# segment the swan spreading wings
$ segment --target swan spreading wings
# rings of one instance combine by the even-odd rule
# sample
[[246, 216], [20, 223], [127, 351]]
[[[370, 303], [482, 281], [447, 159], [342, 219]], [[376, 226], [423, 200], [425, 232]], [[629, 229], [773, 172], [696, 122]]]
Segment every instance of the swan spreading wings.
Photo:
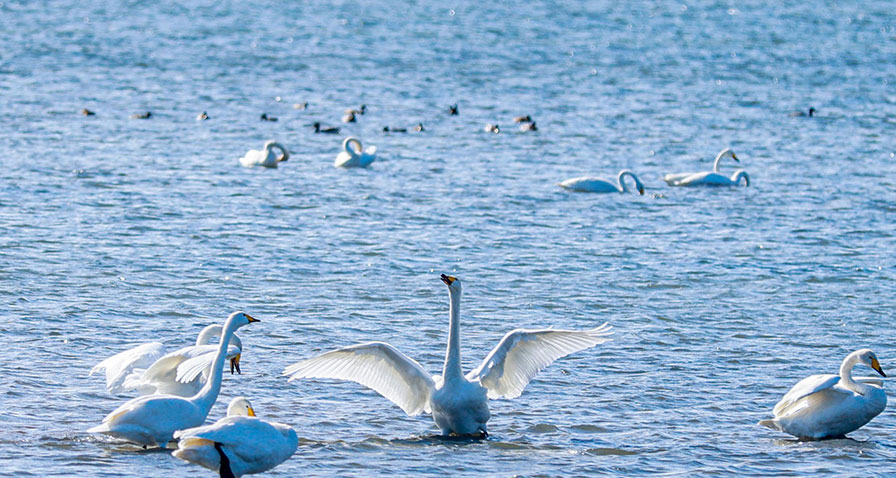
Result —
[[448, 286], [450, 299], [448, 345], [442, 376], [430, 376], [418, 363], [387, 343], [373, 342], [341, 348], [291, 365], [283, 372], [293, 380], [304, 378], [328, 378], [354, 381], [374, 390], [393, 402], [409, 415], [417, 415], [424, 412], [431, 413], [442, 434], [487, 436], [486, 422], [489, 418], [488, 399], [518, 397], [536, 374], [559, 358], [609, 341], [610, 327], [606, 324], [593, 329], [580, 331], [547, 329], [533, 330], [518, 329], [508, 333], [477, 368], [465, 375], [461, 371], [459, 325], [461, 282], [456, 278], [441, 274], [441, 280]]

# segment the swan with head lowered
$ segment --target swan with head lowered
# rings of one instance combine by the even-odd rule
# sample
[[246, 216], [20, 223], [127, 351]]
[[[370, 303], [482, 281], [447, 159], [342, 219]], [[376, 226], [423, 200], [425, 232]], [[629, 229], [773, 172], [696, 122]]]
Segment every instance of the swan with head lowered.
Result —
[[372, 163], [376, 158], [376, 146], [370, 146], [366, 149], [362, 149], [362, 144], [356, 137], [347, 137], [342, 144], [343, 151], [338, 154], [334, 162], [334, 167], [365, 167]]
[[600, 177], [580, 177], [568, 179], [557, 185], [569, 190], [583, 192], [608, 193], [624, 193], [629, 191], [624, 179], [626, 176], [630, 177], [634, 180], [637, 191], [643, 196], [645, 188], [637, 176], [629, 170], [623, 170], [618, 174], [616, 183]]
[[417, 415], [423, 412], [431, 413], [437, 426], [444, 435], [487, 436], [486, 424], [490, 416], [488, 398], [517, 398], [529, 382], [538, 372], [559, 358], [609, 341], [610, 327], [606, 324], [593, 329], [580, 331], [547, 329], [533, 330], [516, 329], [508, 333], [476, 369], [465, 375], [461, 368], [460, 333], [460, 314], [461, 282], [456, 278], [442, 274], [441, 279], [448, 287], [450, 300], [448, 346], [441, 376], [431, 376], [415, 361], [388, 344], [379, 341], [345, 347], [291, 365], [283, 372], [292, 380], [304, 378], [328, 378], [354, 381], [374, 390], [393, 402], [409, 415]]
[[[280, 144], [274, 141], [267, 141], [264, 145], [263, 150], [250, 150], [239, 160], [241, 165], [249, 167], [254, 166], [260, 166], [270, 168], [276, 168], [280, 162], [287, 161], [290, 156], [288, 151]], [[274, 149], [278, 149], [280, 154], [275, 154]]]
[[839, 375], [827, 374], [810, 376], [797, 383], [773, 408], [774, 419], [759, 421], [761, 425], [793, 435], [801, 439], [841, 438], [866, 424], [886, 408], [887, 397], [881, 380], [870, 378], [852, 378], [852, 371], [855, 366], [860, 364], [868, 366], [882, 376], [886, 377], [875, 354], [869, 349], [861, 349], [849, 354], [841, 364]]
[[[164, 345], [158, 342], [153, 342], [140, 345], [107, 358], [91, 369], [90, 375], [104, 371], [106, 376], [106, 388], [110, 393], [119, 394], [135, 389], [141, 395], [157, 393], [191, 396], [197, 393], [207, 379], [208, 372], [214, 359], [217, 346], [212, 344], [212, 338], [221, 335], [222, 327], [219, 323], [204, 328], [197, 337], [195, 345], [187, 346], [166, 354]], [[240, 363], [242, 344], [238, 336], [234, 334], [229, 345], [226, 358], [230, 360], [231, 372], [240, 373]], [[188, 369], [184, 363], [192, 358], [204, 356], [205, 364], [194, 361], [186, 363], [199, 366]]]
[[708, 171], [687, 173], [674, 173], [666, 174], [663, 178], [666, 183], [670, 186], [697, 186], [701, 185], [730, 186], [736, 186], [739, 182], [741, 178], [745, 179], [746, 185], [749, 186], [749, 177], [745, 171], [739, 170], [729, 177], [720, 173], [720, 166], [722, 159], [730, 158], [737, 162], [740, 162], [736, 155], [729, 147], [719, 152], [714, 161], [712, 171]]
[[201, 390], [195, 395], [188, 398], [171, 395], [148, 395], [135, 398], [123, 404], [104, 418], [101, 424], [88, 430], [91, 433], [101, 433], [141, 445], [165, 447], [176, 431], [199, 426], [203, 424], [220, 391], [223, 367], [228, 345], [235, 331], [240, 327], [258, 321], [247, 314], [240, 312], [235, 312], [230, 315], [225, 323], [209, 378]]
[[257, 418], [254, 410], [248, 400], [243, 397], [237, 397], [232, 400], [228, 408], [227, 417], [219, 420], [213, 424], [179, 431], [173, 436], [179, 440], [177, 449], [171, 454], [182, 460], [219, 472], [219, 476], [225, 478], [236, 478], [246, 474], [260, 473], [272, 469], [292, 456], [297, 449], [298, 438], [294, 429], [290, 426]]

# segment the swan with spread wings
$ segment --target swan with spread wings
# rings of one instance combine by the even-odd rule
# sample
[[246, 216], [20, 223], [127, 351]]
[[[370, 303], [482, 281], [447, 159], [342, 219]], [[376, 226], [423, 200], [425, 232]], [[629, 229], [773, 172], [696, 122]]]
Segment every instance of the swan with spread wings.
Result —
[[534, 376], [557, 359], [608, 341], [611, 333], [608, 324], [592, 329], [579, 331], [547, 329], [533, 330], [516, 329], [508, 333], [477, 368], [464, 375], [461, 368], [459, 311], [460, 307], [461, 283], [457, 278], [441, 274], [441, 280], [448, 286], [450, 299], [448, 345], [442, 376], [431, 376], [418, 363], [387, 343], [373, 342], [341, 348], [291, 365], [283, 372], [293, 380], [304, 378], [328, 378], [354, 381], [374, 390], [393, 402], [409, 415], [417, 415], [424, 412], [430, 413], [443, 435], [488, 436], [486, 424], [490, 416], [487, 399], [518, 397]]

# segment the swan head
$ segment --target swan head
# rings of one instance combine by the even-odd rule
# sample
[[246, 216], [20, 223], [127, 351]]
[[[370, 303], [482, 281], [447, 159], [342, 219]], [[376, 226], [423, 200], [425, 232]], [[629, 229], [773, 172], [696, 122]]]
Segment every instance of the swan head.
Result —
[[877, 358], [875, 353], [869, 349], [862, 349], [853, 353], [856, 357], [857, 362], [865, 365], [873, 369], [879, 374], [884, 377], [886, 377], [886, 375], [883, 371]]
[[225, 323], [225, 331], [232, 326], [231, 330], [235, 330], [240, 327], [247, 325], [254, 322], [259, 322], [259, 320], [243, 312], [239, 311], [238, 312], [234, 312], [230, 315]]
[[236, 397], [230, 401], [227, 411], [227, 416], [246, 416], [255, 417], [256, 415], [250, 402], [244, 397]]
[[735, 153], [729, 148], [725, 148], [718, 154], [718, 158], [730, 158], [737, 162], [739, 162], [739, 160]]
[[441, 281], [447, 285], [449, 290], [452, 294], [461, 292], [461, 281], [455, 277], [446, 275], [447, 274], [441, 274], [440, 277]]

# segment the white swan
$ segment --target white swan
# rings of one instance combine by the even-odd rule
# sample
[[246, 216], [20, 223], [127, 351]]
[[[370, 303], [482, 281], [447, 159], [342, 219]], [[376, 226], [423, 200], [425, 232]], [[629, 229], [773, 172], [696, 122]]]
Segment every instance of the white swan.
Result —
[[762, 420], [758, 424], [790, 434], [802, 439], [816, 439], [841, 437], [863, 426], [885, 409], [887, 397], [881, 380], [870, 378], [859, 378], [855, 381], [851, 375], [852, 369], [859, 364], [867, 365], [886, 378], [874, 353], [869, 349], [862, 349], [851, 353], [842, 362], [839, 375], [830, 374], [809, 376], [795, 385], [773, 409], [774, 418], [770, 420]]
[[737, 170], [732, 174], [730, 178], [719, 173], [711, 172], [705, 172], [697, 173], [670, 184], [672, 186], [688, 187], [693, 186], [738, 186], [742, 178], [744, 180], [745, 186], [749, 186], [750, 182], [750, 178], [746, 171], [742, 170]]
[[240, 312], [234, 312], [227, 318], [218, 348], [210, 377], [198, 394], [188, 398], [171, 395], [148, 395], [135, 398], [123, 404], [104, 418], [101, 424], [88, 430], [91, 433], [100, 433], [119, 438], [148, 447], [156, 445], [164, 448], [173, 437], [174, 432], [203, 424], [220, 391], [223, 367], [228, 343], [236, 330], [240, 327], [258, 321], [247, 314]]
[[487, 436], [486, 422], [489, 418], [488, 398], [514, 398], [520, 395], [527, 384], [538, 372], [559, 358], [607, 342], [610, 327], [605, 324], [595, 329], [580, 331], [546, 329], [540, 330], [515, 330], [508, 333], [477, 368], [465, 375], [461, 371], [459, 317], [461, 284], [458, 279], [442, 274], [440, 279], [448, 286], [450, 299], [448, 345], [442, 376], [431, 376], [415, 361], [388, 344], [375, 342], [351, 346], [329, 352], [291, 365], [283, 372], [293, 380], [303, 378], [329, 378], [355, 381], [376, 391], [396, 404], [410, 416], [430, 411], [436, 424], [444, 435], [450, 434]]
[[227, 417], [209, 425], [178, 431], [174, 436], [179, 439], [178, 448], [171, 454], [178, 458], [219, 472], [219, 476], [226, 478], [264, 472], [275, 467], [293, 455], [297, 448], [298, 438], [294, 429], [288, 425], [267, 421], [257, 418], [251, 404], [244, 397], [237, 397], [232, 400], [228, 408]]
[[613, 192], [624, 193], [629, 191], [624, 181], [624, 176], [629, 176], [634, 180], [638, 193], [643, 195], [645, 190], [643, 185], [637, 176], [629, 170], [621, 170], [617, 177], [617, 184], [603, 178], [597, 177], [579, 177], [566, 180], [557, 184], [562, 187], [574, 191], [586, 192], [607, 193]]
[[[274, 141], [267, 141], [264, 145], [263, 150], [250, 150], [239, 160], [241, 165], [246, 166], [261, 166], [271, 168], [276, 168], [280, 162], [287, 161], [290, 156], [288, 151], [280, 144]], [[280, 150], [280, 155], [276, 155], [273, 150], [275, 148]]]
[[664, 175], [663, 180], [671, 186], [676, 186], [695, 185], [697, 184], [678, 184], [686, 179], [697, 175], [701, 175], [705, 176], [711, 173], [719, 173], [722, 159], [726, 158], [730, 158], [739, 163], [739, 159], [733, 151], [729, 148], [726, 148], [718, 153], [713, 163], [713, 167], [712, 171], [681, 173], [671, 173]]
[[[156, 393], [164, 393], [185, 396], [192, 396], [200, 389], [205, 380], [214, 358], [217, 346], [209, 345], [213, 337], [220, 336], [222, 329], [221, 325], [215, 323], [204, 328], [197, 337], [195, 345], [182, 348], [174, 352], [165, 354], [165, 346], [158, 342], [147, 343], [119, 353], [104, 360], [92, 368], [89, 375], [105, 370], [106, 374], [106, 388], [110, 393], [119, 394], [135, 389], [142, 395]], [[227, 358], [231, 361], [231, 373], [235, 370], [239, 373], [242, 344], [238, 336], [234, 335], [229, 346]], [[197, 373], [181, 368], [181, 364], [188, 359], [205, 355], [207, 365]], [[180, 373], [181, 381], [176, 378]]]
[[362, 144], [356, 137], [347, 137], [342, 144], [343, 151], [338, 154], [334, 163], [334, 167], [365, 167], [372, 163], [376, 157], [376, 146], [369, 146], [366, 150], [362, 150]]

